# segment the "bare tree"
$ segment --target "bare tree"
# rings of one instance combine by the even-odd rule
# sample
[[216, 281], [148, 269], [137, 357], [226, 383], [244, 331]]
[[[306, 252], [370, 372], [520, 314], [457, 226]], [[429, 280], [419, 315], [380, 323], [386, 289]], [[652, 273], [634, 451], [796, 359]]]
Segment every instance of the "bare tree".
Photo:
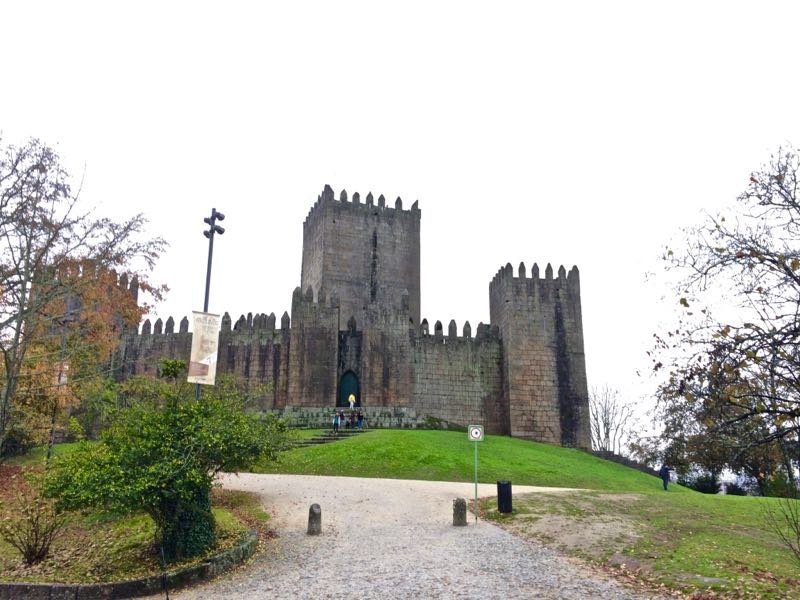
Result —
[[42, 342], [37, 337], [50, 333], [65, 313], [67, 297], [80, 295], [81, 278], [75, 276], [75, 264], [90, 265], [99, 269], [133, 270], [132, 266], [139, 260], [148, 271], [166, 246], [162, 239], [143, 239], [141, 235], [146, 221], [141, 214], [120, 223], [104, 218], [97, 218], [79, 208], [78, 194], [72, 192], [68, 175], [54, 150], [34, 138], [21, 146], [5, 145], [0, 138], [0, 354], [2, 361], [0, 388], [0, 457], [3, 453], [14, 413], [13, 406], [28, 351], [34, 344]]
[[726, 451], [718, 453], [718, 459], [737, 471], [744, 455], [778, 457], [770, 462], [793, 482], [800, 460], [800, 242], [800, 154], [793, 149], [779, 149], [767, 164], [752, 173], [735, 206], [721, 214], [707, 216], [702, 223], [685, 231], [686, 245], [666, 252], [667, 267], [679, 276], [675, 300], [682, 313], [679, 326], [658, 336], [653, 368], [669, 373], [658, 394], [658, 408], [667, 425], [664, 442], [697, 435], [705, 448], [713, 444]]
[[618, 390], [605, 386], [599, 389], [593, 388], [590, 394], [589, 403], [590, 407], [592, 448], [596, 450], [622, 454], [623, 441], [628, 437], [630, 425], [634, 416], [633, 404], [622, 400]]
[[784, 497], [775, 500], [775, 504], [768, 502], [762, 503], [762, 514], [768, 526], [780, 539], [785, 547], [791, 551], [796, 561], [800, 564], [800, 503], [796, 489], [791, 497]]

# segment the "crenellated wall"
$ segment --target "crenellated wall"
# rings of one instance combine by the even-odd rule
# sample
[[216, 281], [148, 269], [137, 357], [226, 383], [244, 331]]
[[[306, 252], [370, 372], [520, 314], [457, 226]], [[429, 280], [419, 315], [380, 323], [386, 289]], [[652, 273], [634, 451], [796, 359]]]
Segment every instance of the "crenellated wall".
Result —
[[588, 399], [583, 341], [578, 267], [573, 267], [568, 275], [562, 265], [554, 278], [552, 266], [547, 264], [544, 277], [540, 277], [538, 265], [534, 264], [530, 279], [526, 275], [524, 263], [519, 266], [518, 277], [514, 277], [512, 265], [508, 264], [496, 274], [490, 285], [490, 321], [499, 328], [503, 346], [503, 386], [508, 408], [511, 435], [569, 446], [590, 447]]
[[[275, 316], [264, 314], [241, 316], [232, 328], [230, 315], [226, 312], [222, 318], [219, 342], [218, 361], [218, 372], [234, 374], [249, 382], [269, 385], [270, 392], [259, 400], [262, 409], [282, 408], [287, 405], [289, 374], [289, 348], [290, 322], [288, 313], [284, 313], [280, 329], [275, 330]], [[121, 342], [115, 361], [117, 377], [121, 379], [136, 375], [155, 375], [160, 361], [166, 358], [189, 360], [191, 348], [191, 335], [188, 331], [188, 319], [183, 317], [178, 332], [174, 332], [174, 320], [170, 317], [163, 328], [161, 319], [157, 319], [151, 329], [151, 323], [148, 319], [143, 323], [140, 334], [135, 330], [127, 332]]]
[[336, 371], [339, 323], [339, 311], [338, 306], [328, 304], [323, 292], [316, 303], [310, 286], [304, 296], [299, 287], [294, 290], [292, 301], [292, 324], [290, 336], [289, 369], [289, 388], [288, 403], [297, 406], [316, 406], [329, 404], [331, 398], [335, 397], [337, 382]]
[[363, 332], [361, 368], [362, 398], [365, 405], [389, 407], [409, 407], [412, 402], [412, 371], [411, 324], [409, 314], [407, 295], [401, 294], [392, 306], [387, 307], [370, 305], [366, 311], [363, 325], [357, 324]]
[[498, 330], [482, 323], [478, 325], [476, 338], [472, 338], [469, 322], [465, 323], [462, 336], [458, 336], [455, 322], [451, 320], [446, 337], [438, 321], [433, 334], [426, 334], [421, 327], [413, 342], [413, 356], [414, 378], [413, 405], [419, 414], [462, 425], [483, 424], [489, 434], [508, 434], [508, 421], [503, 400], [503, 384], [501, 375], [502, 351]]
[[[304, 221], [301, 284], [292, 295], [291, 317], [285, 312], [277, 329], [274, 314], [243, 315], [233, 326], [226, 312], [221, 323], [218, 373], [232, 373], [252, 383], [267, 384], [270, 391], [261, 399], [261, 409], [282, 412], [296, 421], [323, 427], [336, 407], [348, 406], [347, 395], [355, 393], [358, 405], [377, 422], [413, 428], [432, 420], [462, 425], [483, 424], [488, 432], [590, 449], [589, 417], [578, 270], [547, 267], [542, 276], [534, 263], [530, 278], [523, 263], [515, 277], [511, 263], [500, 269], [489, 285], [491, 325], [479, 324], [473, 338], [471, 324], [465, 323], [460, 336], [455, 322], [450, 320], [446, 332], [440, 320], [431, 329], [427, 320], [419, 321], [420, 299], [419, 209], [416, 202], [405, 212], [398, 197], [394, 208], [387, 207], [382, 195], [375, 204], [370, 193], [363, 204], [357, 193], [349, 200], [344, 190], [337, 201], [327, 185]], [[188, 358], [192, 340], [185, 317], [176, 333], [174, 320], [143, 323], [141, 334], [127, 333], [117, 358], [119, 377], [154, 372], [161, 358]]]
[[321, 289], [340, 298], [341, 313], [345, 322], [352, 316], [363, 322], [363, 312], [370, 303], [394, 308], [403, 291], [408, 291], [410, 316], [419, 324], [420, 304], [420, 224], [421, 213], [416, 201], [409, 210], [402, 210], [402, 200], [397, 197], [393, 208], [386, 206], [385, 198], [381, 195], [375, 204], [371, 192], [366, 197], [366, 202], [362, 204], [359, 193], [355, 193], [350, 202], [346, 191], [342, 191], [337, 201], [332, 190], [327, 184], [303, 223], [303, 252], [301, 270], [301, 290], [312, 288], [315, 294]]

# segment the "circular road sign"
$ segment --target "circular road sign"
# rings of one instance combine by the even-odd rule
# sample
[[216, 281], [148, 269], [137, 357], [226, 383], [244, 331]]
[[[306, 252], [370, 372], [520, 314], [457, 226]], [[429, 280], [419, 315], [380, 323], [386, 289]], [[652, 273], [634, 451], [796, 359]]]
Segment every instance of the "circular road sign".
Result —
[[483, 441], [483, 426], [479, 425], [470, 425], [468, 428], [468, 436], [471, 441]]

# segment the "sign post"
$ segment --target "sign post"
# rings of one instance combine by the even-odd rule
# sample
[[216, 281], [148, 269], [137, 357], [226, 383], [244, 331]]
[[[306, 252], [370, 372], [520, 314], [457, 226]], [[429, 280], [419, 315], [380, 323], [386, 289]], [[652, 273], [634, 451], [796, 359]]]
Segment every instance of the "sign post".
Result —
[[483, 441], [484, 434], [482, 425], [470, 425], [468, 428], [468, 439], [474, 443], [474, 483], [475, 499], [474, 503], [475, 517], [476, 524], [478, 517], [478, 442]]

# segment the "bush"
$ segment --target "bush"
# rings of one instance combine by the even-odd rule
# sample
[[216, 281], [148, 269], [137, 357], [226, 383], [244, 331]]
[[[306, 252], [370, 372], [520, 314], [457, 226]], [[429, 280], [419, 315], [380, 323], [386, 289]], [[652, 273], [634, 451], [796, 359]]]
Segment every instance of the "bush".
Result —
[[129, 511], [142, 509], [156, 524], [156, 548], [162, 549], [167, 561], [173, 561], [199, 554], [212, 546], [215, 540], [210, 494], [215, 475], [221, 470], [232, 471], [247, 467], [263, 457], [272, 458], [285, 444], [287, 429], [283, 422], [272, 416], [258, 418], [245, 414], [241, 396], [232, 384], [223, 380], [213, 387], [205, 387], [202, 400], [195, 400], [193, 385], [169, 385], [152, 380], [149, 385], [158, 387], [162, 406], [141, 402], [120, 413], [116, 422], [102, 434], [100, 444], [82, 444], [70, 455], [56, 460], [47, 478], [47, 492], [58, 498], [59, 506], [67, 508], [100, 507]]
[[764, 483], [763, 488], [764, 496], [787, 498], [797, 498], [798, 492], [796, 484], [791, 481], [782, 470], [776, 470]]
[[5, 458], [24, 454], [36, 445], [45, 441], [46, 439], [41, 432], [46, 430], [47, 422], [41, 415], [24, 407], [12, 407], [13, 415], [0, 451], [0, 457]]
[[82, 426], [76, 417], [70, 416], [68, 420], [67, 429], [67, 441], [73, 442], [77, 441], [81, 441], [85, 439], [84, 431]]
[[706, 494], [715, 494], [719, 493], [719, 483], [716, 477], [706, 474], [704, 475], [699, 475], [692, 479], [685, 482], [685, 485], [696, 491]]
[[725, 483], [725, 491], [726, 495], [743, 496], [748, 496], [748, 490], [744, 487], [735, 482]]
[[0, 537], [20, 552], [26, 564], [32, 565], [47, 557], [52, 543], [65, 524], [65, 516], [52, 500], [44, 499], [37, 487], [31, 487], [19, 482], [12, 481], [18, 476], [14, 476], [10, 482], [14, 493], [13, 515], [0, 520]]

